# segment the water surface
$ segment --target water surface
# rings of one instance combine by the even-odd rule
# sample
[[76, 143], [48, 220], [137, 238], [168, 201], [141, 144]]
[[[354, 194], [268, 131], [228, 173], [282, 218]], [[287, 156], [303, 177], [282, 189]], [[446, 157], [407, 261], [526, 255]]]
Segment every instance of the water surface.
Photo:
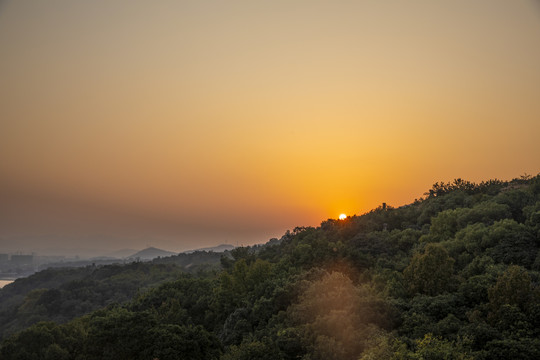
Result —
[[13, 282], [13, 280], [0, 280], [0, 288], [4, 287], [4, 286], [9, 284]]

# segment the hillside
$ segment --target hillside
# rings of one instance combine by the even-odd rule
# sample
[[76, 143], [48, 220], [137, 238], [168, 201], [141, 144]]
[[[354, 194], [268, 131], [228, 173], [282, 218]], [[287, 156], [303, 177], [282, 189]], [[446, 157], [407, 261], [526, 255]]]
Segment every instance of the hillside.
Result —
[[169, 251], [160, 249], [153, 247], [148, 247], [133, 254], [126, 257], [129, 259], [151, 260], [159, 257], [164, 257], [169, 256], [176, 255], [176, 253]]
[[[41, 322], [5, 339], [0, 346], [1, 359], [35, 358], [134, 359], [346, 359], [539, 359], [540, 353], [540, 176], [505, 181], [491, 180], [477, 184], [459, 179], [449, 183], [437, 183], [420, 199], [409, 205], [397, 208], [382, 206], [365, 214], [341, 220], [328, 219], [316, 227], [298, 227], [263, 246], [237, 248], [219, 259], [223, 270], [198, 271], [197, 275], [180, 274], [172, 281], [138, 293], [133, 299], [121, 304], [113, 304], [67, 323]], [[55, 298], [27, 293], [13, 321], [36, 308], [54, 308]], [[147, 263], [148, 271], [161, 264]]]
[[57, 323], [63, 323], [111, 304], [119, 304], [129, 301], [139, 292], [168, 281], [172, 281], [185, 273], [204, 271], [219, 266], [221, 254], [200, 252], [189, 254], [183, 254], [155, 259], [151, 262], [133, 262], [125, 264], [76, 266], [72, 267], [59, 267], [52, 266], [28, 277], [18, 279], [0, 290], [0, 340], [11, 333], [22, 330], [40, 321], [53, 321]]

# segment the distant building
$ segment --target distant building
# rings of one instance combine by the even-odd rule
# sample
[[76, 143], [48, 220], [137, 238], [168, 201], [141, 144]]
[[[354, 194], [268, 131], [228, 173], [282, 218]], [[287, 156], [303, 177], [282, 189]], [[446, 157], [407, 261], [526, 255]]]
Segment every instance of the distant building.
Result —
[[8, 254], [6, 254], [0, 253], [0, 262], [6, 262], [10, 259], [9, 258]]
[[14, 265], [20, 266], [25, 265], [32, 265], [33, 263], [33, 255], [12, 255], [11, 258], [11, 263]]

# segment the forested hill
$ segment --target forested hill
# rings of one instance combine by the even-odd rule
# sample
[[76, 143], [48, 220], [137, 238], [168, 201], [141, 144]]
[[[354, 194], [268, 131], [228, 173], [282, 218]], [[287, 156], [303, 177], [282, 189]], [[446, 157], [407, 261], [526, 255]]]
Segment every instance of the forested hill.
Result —
[[[503, 181], [492, 180], [476, 184], [461, 180], [436, 184], [420, 199], [409, 205], [398, 208], [382, 206], [363, 215], [340, 220], [326, 220], [318, 227], [297, 228], [262, 246], [235, 249], [221, 260], [223, 270], [174, 275], [175, 280], [139, 293], [129, 302], [113, 304], [65, 323], [41, 322], [7, 338], [0, 345], [1, 359], [331, 359], [540, 359], [540, 176]], [[18, 309], [18, 315], [32, 310], [32, 306], [53, 306], [46, 297], [38, 302], [25, 301]]]
[[21, 278], [0, 290], [0, 341], [11, 333], [22, 330], [39, 321], [53, 321], [63, 323], [111, 304], [120, 304], [130, 300], [138, 293], [143, 292], [162, 283], [175, 280], [183, 273], [194, 273], [219, 270], [222, 253], [196, 251], [189, 254], [180, 254], [172, 256], [155, 258], [150, 262], [133, 261], [126, 264], [98, 265], [90, 265], [85, 267], [59, 268], [52, 267], [25, 278]]

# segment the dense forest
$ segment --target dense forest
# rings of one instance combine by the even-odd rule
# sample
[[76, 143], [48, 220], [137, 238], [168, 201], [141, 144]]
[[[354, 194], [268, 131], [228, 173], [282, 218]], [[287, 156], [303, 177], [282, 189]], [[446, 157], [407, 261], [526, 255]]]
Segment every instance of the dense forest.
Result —
[[[519, 177], [511, 181], [490, 180], [478, 184], [458, 179], [450, 183], [437, 183], [422, 197], [410, 205], [394, 208], [385, 204], [363, 215], [322, 222], [319, 227], [299, 227], [261, 246], [237, 248], [223, 255], [199, 254], [196, 271], [167, 257], [148, 263], [86, 267], [82, 269], [49, 269], [0, 289], [0, 359], [215, 359], [295, 359], [316, 360], [339, 359], [540, 359], [540, 175]], [[203, 266], [206, 257], [212, 265]]]
[[180, 274], [217, 271], [221, 260], [221, 253], [198, 251], [188, 254], [180, 254], [163, 258], [159, 257], [150, 262], [132, 262], [128, 264], [118, 264], [98, 266], [94, 264], [86, 267], [58, 268], [54, 266], [26, 278], [22, 278], [0, 290], [0, 339], [40, 321], [53, 321], [57, 323], [63, 323], [111, 304], [123, 303], [131, 299], [137, 294], [160, 284], [177, 279]]

